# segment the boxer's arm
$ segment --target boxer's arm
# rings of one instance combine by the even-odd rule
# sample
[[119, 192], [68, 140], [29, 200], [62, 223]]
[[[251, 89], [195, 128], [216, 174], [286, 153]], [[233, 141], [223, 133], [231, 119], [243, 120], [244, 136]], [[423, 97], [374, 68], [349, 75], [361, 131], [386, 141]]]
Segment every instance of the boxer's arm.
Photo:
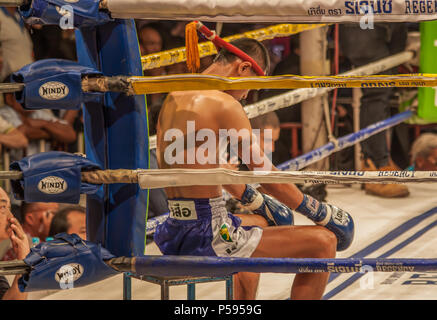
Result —
[[[353, 241], [354, 233], [354, 223], [352, 217], [346, 212], [336, 207], [329, 204], [322, 203], [311, 197], [303, 194], [294, 184], [261, 184], [264, 190], [278, 200], [290, 208], [304, 215], [317, 224], [325, 227], [334, 233], [337, 239], [337, 250], [341, 251], [347, 249]], [[238, 109], [236, 108], [232, 115], [225, 115], [222, 125], [230, 130], [235, 128], [234, 132], [240, 132], [238, 139], [239, 145], [238, 150], [240, 158], [253, 171], [259, 170], [266, 171], [276, 171], [278, 170], [265, 155], [253, 137], [250, 123], [242, 108]], [[239, 199], [248, 198], [244, 192], [241, 196], [235, 196]], [[250, 162], [244, 161], [245, 155], [247, 159], [250, 154]], [[245, 130], [249, 132], [245, 135], [241, 133]]]
[[245, 190], [246, 185], [242, 184], [236, 184], [234, 185], [223, 185], [223, 188], [228, 192], [234, 197], [240, 200]]
[[[247, 129], [248, 135], [241, 135], [237, 136], [239, 143], [238, 151], [240, 159], [245, 159], [249, 154], [251, 162], [246, 164], [250, 170], [276, 171], [278, 170], [272, 163], [260, 148], [258, 144], [252, 138], [252, 129], [248, 118], [243, 108], [239, 102], [235, 101], [226, 104], [221, 110], [222, 114], [217, 118], [221, 120], [220, 128], [226, 128], [230, 132], [233, 128], [237, 132], [244, 133]], [[293, 184], [261, 184], [265, 192], [271, 195], [292, 209], [296, 208], [303, 202], [303, 193]], [[242, 197], [245, 189], [240, 186], [236, 186], [225, 189], [238, 199]]]

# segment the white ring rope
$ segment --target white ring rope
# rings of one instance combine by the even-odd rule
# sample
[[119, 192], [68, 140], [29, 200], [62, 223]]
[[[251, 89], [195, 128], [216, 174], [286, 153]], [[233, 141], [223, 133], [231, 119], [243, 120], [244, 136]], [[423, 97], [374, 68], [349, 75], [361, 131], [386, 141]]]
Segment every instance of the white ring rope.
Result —
[[425, 183], [436, 182], [437, 178], [437, 172], [433, 171], [238, 171], [221, 168], [214, 169], [161, 169], [137, 170], [139, 186], [143, 189], [150, 189], [170, 187], [177, 187], [197, 185], [216, 185], [239, 184], [266, 183], [304, 183], [345, 184], [378, 183], [382, 184], [389, 183]]
[[432, 20], [437, 19], [437, 14], [433, 1], [399, 0], [346, 1], [340, 0], [309, 1], [305, 0], [241, 0], [237, 1], [229, 0], [192, 0], [188, 1], [182, 0], [103, 0], [100, 7], [109, 9], [113, 18], [130, 18], [160, 20], [194, 20], [237, 23], [238, 22], [251, 22], [255, 23], [268, 22], [292, 22], [296, 23], [327, 22], [339, 23], [346, 22], [360, 22], [367, 18], [367, 22], [371, 17], [376, 22], [412, 22]]

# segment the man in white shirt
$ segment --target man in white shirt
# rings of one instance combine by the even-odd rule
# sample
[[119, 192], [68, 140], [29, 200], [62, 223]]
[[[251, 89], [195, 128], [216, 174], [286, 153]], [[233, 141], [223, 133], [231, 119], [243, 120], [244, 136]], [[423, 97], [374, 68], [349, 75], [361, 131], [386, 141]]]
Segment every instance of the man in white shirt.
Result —
[[9, 122], [0, 115], [0, 151], [4, 145], [4, 147], [13, 149], [18, 148], [16, 149], [26, 148], [28, 145], [28, 141], [24, 134]]
[[28, 31], [16, 8], [8, 8], [0, 7], [0, 42], [3, 53], [4, 64], [1, 70], [0, 75], [1, 80], [11, 73], [15, 72], [24, 66], [33, 62], [34, 61], [33, 54], [33, 44]]

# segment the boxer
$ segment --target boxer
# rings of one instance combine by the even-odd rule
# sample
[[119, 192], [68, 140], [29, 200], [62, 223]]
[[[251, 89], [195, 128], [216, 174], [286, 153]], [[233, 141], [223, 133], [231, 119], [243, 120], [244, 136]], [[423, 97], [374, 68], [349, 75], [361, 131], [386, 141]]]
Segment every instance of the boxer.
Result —
[[[163, 253], [169, 255], [187, 255], [233, 257], [312, 258], [334, 258], [337, 250], [345, 250], [352, 242], [354, 231], [353, 219], [348, 213], [329, 204], [322, 203], [304, 194], [293, 184], [261, 184], [263, 194], [250, 186], [245, 185], [172, 187], [165, 189], [169, 200], [169, 218], [156, 229], [155, 242]], [[157, 157], [160, 168], [210, 169], [220, 167], [220, 130], [227, 130], [230, 141], [237, 141], [236, 148], [239, 156], [250, 170], [265, 169], [277, 170], [260, 149], [240, 101], [246, 98], [249, 90], [236, 90], [222, 91], [197, 91], [171, 92], [163, 104], [157, 124]], [[269, 55], [264, 46], [256, 40], [244, 38], [230, 42], [247, 55], [240, 55], [221, 49], [211, 65], [202, 74], [230, 77], [251, 77], [262, 75], [258, 70], [269, 71]], [[291, 291], [291, 299], [321, 299], [330, 273], [296, 274]], [[240, 299], [255, 299], [259, 275], [240, 273], [235, 278], [235, 298]], [[237, 217], [227, 212], [222, 195], [222, 187], [257, 214]], [[318, 225], [304, 226], [293, 226], [290, 208], [314, 221]], [[257, 217], [263, 217], [265, 227], [254, 226]], [[176, 147], [179, 141], [184, 146], [182, 151]], [[211, 148], [211, 141], [215, 144], [215, 148]]]

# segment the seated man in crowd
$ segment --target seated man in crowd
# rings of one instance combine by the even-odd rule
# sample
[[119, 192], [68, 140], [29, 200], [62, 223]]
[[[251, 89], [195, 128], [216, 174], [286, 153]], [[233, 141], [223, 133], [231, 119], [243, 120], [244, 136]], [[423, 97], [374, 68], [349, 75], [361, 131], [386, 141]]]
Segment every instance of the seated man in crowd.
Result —
[[[46, 241], [46, 239], [49, 235], [50, 225], [54, 215], [56, 214], [59, 208], [59, 203], [46, 203], [40, 202], [28, 203], [23, 201], [20, 208], [20, 218], [24, 232], [31, 241], [35, 238], [39, 239], [38, 243]], [[6, 252], [0, 260], [7, 261], [17, 259], [15, 252], [8, 244]]]
[[0, 54], [2, 62], [2, 66], [0, 68], [0, 76], [2, 80], [9, 74], [18, 70], [24, 66], [33, 62], [34, 61], [33, 54], [33, 46], [29, 31], [26, 25], [23, 24], [23, 21], [18, 12], [18, 8], [12, 7], [7, 8], [1, 8], [4, 10], [0, 10], [0, 19], [1, 23], [0, 34], [0, 43], [1, 49]]
[[[12, 250], [14, 251], [16, 259], [24, 259], [30, 251], [30, 247], [29, 240], [17, 219], [13, 217], [12, 213], [10, 211], [10, 200], [6, 192], [0, 187], [0, 241], [10, 239], [12, 246]], [[18, 281], [21, 275], [16, 275], [11, 287], [5, 277], [0, 275], [0, 299], [7, 300], [23, 300], [27, 299], [27, 293], [20, 292], [18, 286]]]
[[23, 202], [21, 206], [21, 219], [24, 231], [31, 237], [38, 237], [42, 243], [49, 235], [50, 226], [53, 218], [59, 209], [59, 203], [54, 203], [32, 202], [34, 203]]
[[[54, 116], [51, 110], [46, 109], [31, 111], [25, 110], [16, 100], [14, 94], [6, 93], [4, 96], [6, 106], [0, 108], [0, 115], [22, 132], [30, 142], [25, 156], [28, 156], [43, 151], [47, 151], [51, 149], [50, 142], [71, 143], [75, 141], [77, 137], [76, 133], [71, 124]], [[11, 153], [11, 160], [18, 160], [20, 159], [25, 155], [21, 154], [15, 153]], [[45, 150], [39, 150], [39, 140], [48, 140], [44, 146]]]
[[69, 234], [75, 233], [84, 240], [87, 240], [86, 231], [86, 211], [84, 207], [78, 206], [69, 206], [59, 211], [53, 218], [50, 225], [49, 236], [52, 237], [59, 233], [65, 232]]
[[411, 148], [410, 154], [411, 156], [411, 166], [407, 169], [411, 170], [424, 171], [437, 171], [437, 134], [433, 133], [423, 133], [415, 140]]

